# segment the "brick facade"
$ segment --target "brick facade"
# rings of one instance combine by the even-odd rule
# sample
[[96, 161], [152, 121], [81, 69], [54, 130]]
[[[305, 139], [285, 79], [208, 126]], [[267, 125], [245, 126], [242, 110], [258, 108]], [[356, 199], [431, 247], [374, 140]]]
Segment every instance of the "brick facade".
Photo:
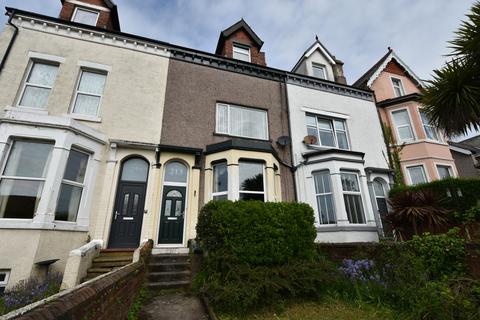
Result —
[[43, 303], [30, 310], [10, 319], [24, 320], [45, 319], [100, 320], [122, 320], [126, 319], [131, 306], [143, 284], [145, 275], [147, 271], [148, 262], [153, 244], [152, 239], [145, 244], [140, 253], [140, 260], [125, 267], [83, 285], [78, 286], [65, 294], [60, 293], [58, 297], [54, 296]]
[[257, 45], [249, 35], [242, 28], [236, 32], [232, 34], [229, 38], [225, 40], [221, 54], [221, 55], [226, 57], [233, 58], [233, 43], [236, 42], [246, 45], [250, 47], [251, 61], [253, 63], [261, 65], [266, 66], [265, 53], [260, 51]]
[[[111, 14], [112, 14], [110, 10], [103, 0], [81, 0], [85, 3], [103, 7], [110, 11], [99, 11], [99, 17], [97, 21], [97, 25], [96, 26], [100, 28], [104, 28], [108, 30], [114, 30], [114, 28]], [[71, 21], [76, 7], [78, 5], [64, 1], [59, 17], [61, 19]]]

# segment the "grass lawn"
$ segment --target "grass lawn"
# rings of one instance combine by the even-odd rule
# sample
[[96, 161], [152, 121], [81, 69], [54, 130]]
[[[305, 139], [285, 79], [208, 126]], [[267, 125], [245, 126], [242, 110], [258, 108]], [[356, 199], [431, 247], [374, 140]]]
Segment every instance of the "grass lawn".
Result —
[[293, 303], [285, 307], [283, 311], [264, 310], [260, 312], [254, 313], [247, 316], [218, 315], [220, 320], [260, 319], [265, 320], [353, 320], [387, 320], [394, 319], [392, 311], [382, 309], [380, 310], [372, 306], [360, 306], [343, 302], [337, 300], [333, 300], [329, 302], [303, 302]]

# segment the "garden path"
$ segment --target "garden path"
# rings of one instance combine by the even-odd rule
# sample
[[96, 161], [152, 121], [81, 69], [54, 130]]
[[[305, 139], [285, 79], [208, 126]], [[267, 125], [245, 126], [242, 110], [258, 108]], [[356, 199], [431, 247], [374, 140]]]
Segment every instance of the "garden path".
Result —
[[209, 319], [207, 314], [200, 299], [194, 296], [189, 295], [183, 292], [174, 292], [159, 295], [152, 297], [149, 302], [146, 303], [140, 311], [138, 315], [138, 319], [145, 320], [205, 320]]

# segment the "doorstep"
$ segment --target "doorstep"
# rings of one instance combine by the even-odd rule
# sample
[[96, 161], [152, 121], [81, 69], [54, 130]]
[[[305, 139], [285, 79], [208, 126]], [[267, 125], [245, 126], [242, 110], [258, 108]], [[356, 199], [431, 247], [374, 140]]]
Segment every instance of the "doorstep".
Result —
[[189, 248], [187, 247], [160, 247], [158, 246], [152, 249], [152, 255], [163, 254], [188, 254], [189, 252]]

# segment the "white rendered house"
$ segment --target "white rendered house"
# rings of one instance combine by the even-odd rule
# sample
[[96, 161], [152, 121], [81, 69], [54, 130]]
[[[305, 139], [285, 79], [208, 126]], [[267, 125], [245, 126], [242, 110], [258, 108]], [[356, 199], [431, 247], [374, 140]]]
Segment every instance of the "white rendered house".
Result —
[[287, 81], [293, 160], [297, 201], [310, 204], [316, 213], [317, 242], [366, 242], [377, 241], [383, 233], [380, 216], [386, 207], [386, 197], [390, 183], [390, 170], [386, 159], [387, 154], [382, 131], [375, 105], [373, 94], [369, 91], [359, 90], [345, 84], [341, 62], [329, 53], [318, 40], [307, 50], [293, 70], [297, 74], [289, 74]]

